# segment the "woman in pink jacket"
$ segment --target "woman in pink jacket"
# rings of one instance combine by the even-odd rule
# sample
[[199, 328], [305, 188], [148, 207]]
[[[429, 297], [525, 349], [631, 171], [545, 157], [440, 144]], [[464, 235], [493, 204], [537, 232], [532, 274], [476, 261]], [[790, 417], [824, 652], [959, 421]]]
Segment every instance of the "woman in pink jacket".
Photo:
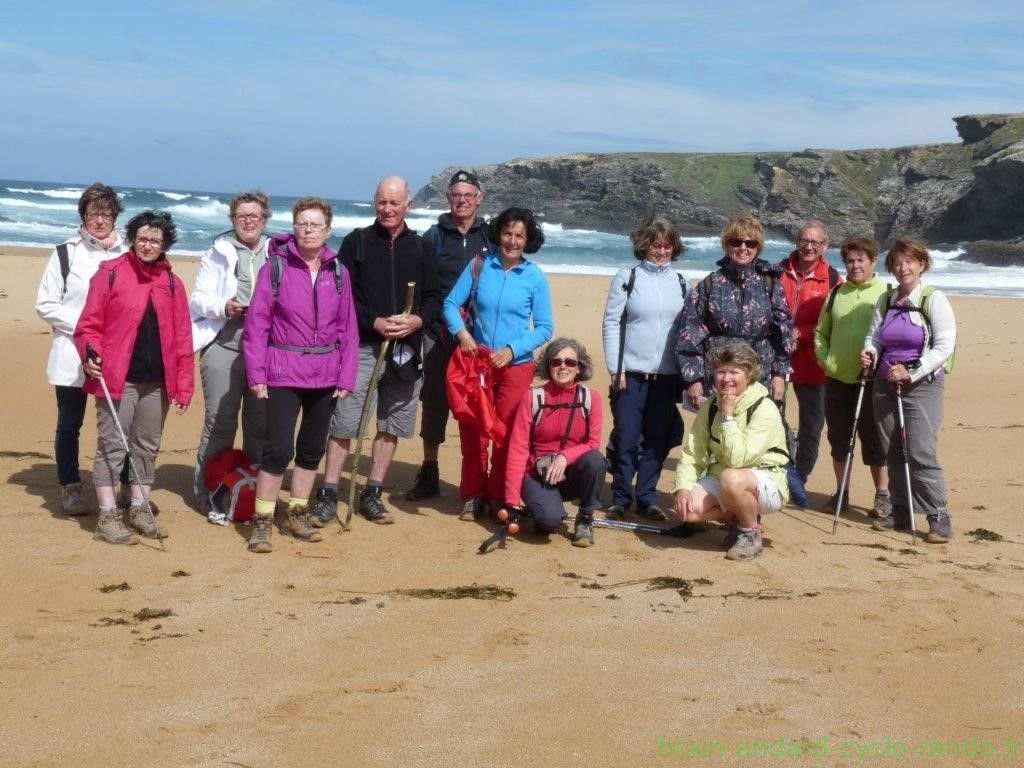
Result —
[[[138, 544], [137, 532], [150, 539], [167, 536], [146, 509], [166, 415], [172, 403], [181, 414], [189, 407], [194, 391], [194, 366], [187, 290], [180, 278], [173, 274], [166, 253], [176, 240], [176, 229], [170, 214], [146, 210], [129, 220], [126, 229], [130, 250], [122, 256], [101, 263], [90, 284], [86, 302], [73, 336], [87, 378], [82, 390], [97, 397], [98, 438], [93, 475], [100, 515], [93, 538], [116, 544]], [[131, 477], [131, 498], [126, 525], [115, 499], [114, 484], [125, 461], [126, 451], [117, 431], [114, 412], [126, 433], [139, 477]], [[99, 403], [104, 397], [99, 378], [102, 374], [113, 402]]]
[[[268, 260], [260, 270], [246, 316], [242, 343], [249, 386], [258, 398], [267, 400], [267, 433], [256, 490], [255, 515], [248, 547], [252, 552], [270, 552], [273, 519], [285, 469], [295, 457], [285, 531], [304, 542], [322, 540], [308, 512], [309, 497], [318, 467], [325, 451], [330, 422], [337, 398], [345, 398], [355, 386], [359, 341], [349, 273], [326, 243], [331, 234], [332, 207], [321, 199], [309, 197], [298, 200], [293, 207], [293, 235], [276, 235], [268, 244]], [[301, 412], [302, 416], [297, 438], [294, 429]]]
[[516, 412], [508, 442], [508, 457], [506, 469], [505, 502], [512, 507], [527, 506], [538, 534], [549, 534], [559, 527], [565, 514], [564, 500], [579, 499], [579, 506], [572, 541], [573, 546], [588, 547], [594, 543], [592, 529], [593, 512], [601, 506], [600, 496], [607, 466], [600, 448], [602, 425], [602, 404], [600, 394], [581, 383], [591, 378], [593, 369], [592, 361], [584, 346], [574, 339], [560, 338], [551, 342], [537, 361], [535, 375], [545, 381], [543, 386], [529, 389], [523, 397]]

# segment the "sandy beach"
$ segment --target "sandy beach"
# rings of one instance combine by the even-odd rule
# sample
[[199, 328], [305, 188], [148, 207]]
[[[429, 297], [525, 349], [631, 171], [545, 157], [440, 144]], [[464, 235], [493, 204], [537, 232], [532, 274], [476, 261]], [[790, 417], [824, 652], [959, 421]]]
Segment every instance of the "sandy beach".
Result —
[[[397, 524], [377, 527], [356, 516], [349, 533], [330, 527], [320, 544], [304, 544], [275, 533], [273, 554], [255, 557], [244, 549], [248, 528], [212, 526], [188, 504], [192, 464], [203, 413], [201, 394], [184, 416], [168, 415], [153, 497], [170, 534], [163, 552], [152, 542], [121, 548], [92, 541], [94, 519], [62, 516], [52, 451], [56, 406], [44, 372], [51, 334], [32, 309], [46, 252], [0, 245], [0, 344], [6, 361], [0, 438], [1, 520], [7, 543], [0, 569], [7, 591], [0, 619], [0, 764], [14, 766], [484, 766], [781, 765], [1015, 765], [1024, 762], [1024, 685], [1019, 655], [1024, 639], [1024, 537], [1018, 524], [1024, 505], [1024, 402], [1019, 378], [1024, 301], [952, 297], [959, 328], [957, 368], [949, 380], [940, 451], [950, 490], [955, 538], [949, 545], [912, 544], [909, 534], [872, 532], [866, 514], [872, 498], [866, 469], [855, 466], [851, 508], [833, 537], [830, 515], [787, 507], [765, 526], [770, 546], [753, 562], [726, 562], [717, 528], [685, 540], [596, 528], [596, 547], [581, 551], [558, 535], [546, 543], [527, 534], [482, 557], [475, 552], [489, 528], [458, 520], [459, 441], [453, 420], [441, 454], [442, 496], [419, 507], [403, 499], [420, 461], [419, 440], [401, 442], [388, 481]], [[553, 276], [557, 334], [581, 338], [603, 365], [599, 329], [609, 279]], [[825, 442], [809, 488], [815, 508], [835, 489]], [[473, 585], [501, 587], [500, 599], [438, 599], [433, 590]], [[91, 405], [81, 441], [87, 486], [95, 444], [95, 415]], [[197, 262], [178, 258], [175, 268], [191, 288]], [[660, 484], [666, 506], [678, 448], [668, 463]], [[977, 541], [967, 532], [981, 527], [1002, 534], [1004, 541]], [[650, 580], [668, 576], [685, 581], [663, 590]], [[592, 385], [605, 392], [609, 378], [602, 367]], [[762, 742], [768, 756], [747, 756]], [[145, 608], [170, 614], [147, 620]]]

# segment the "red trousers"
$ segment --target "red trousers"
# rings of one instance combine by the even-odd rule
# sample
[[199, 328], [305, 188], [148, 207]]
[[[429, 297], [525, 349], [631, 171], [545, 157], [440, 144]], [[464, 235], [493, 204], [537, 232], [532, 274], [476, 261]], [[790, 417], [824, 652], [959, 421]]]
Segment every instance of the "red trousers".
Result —
[[[529, 362], [493, 370], [492, 386], [496, 418], [506, 425], [506, 436], [500, 442], [496, 441], [492, 445], [489, 439], [476, 428], [459, 423], [462, 458], [460, 493], [462, 498], [482, 497], [486, 500], [503, 501], [505, 494], [505, 472], [507, 456], [507, 441], [516, 412], [525, 393], [533, 382], [534, 364]], [[488, 471], [489, 447], [490, 451], [490, 471]]]

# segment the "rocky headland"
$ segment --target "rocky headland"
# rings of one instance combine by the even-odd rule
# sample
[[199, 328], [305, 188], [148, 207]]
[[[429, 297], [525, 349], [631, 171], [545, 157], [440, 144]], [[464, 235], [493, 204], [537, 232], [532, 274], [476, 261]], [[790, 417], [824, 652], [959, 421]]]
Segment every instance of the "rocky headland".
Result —
[[[717, 234], [728, 219], [746, 211], [758, 217], [775, 237], [794, 239], [802, 223], [817, 218], [828, 224], [833, 244], [850, 234], [872, 233], [884, 246], [901, 236], [919, 238], [934, 248], [963, 248], [961, 259], [997, 266], [1024, 265], [1024, 114], [964, 115], [953, 119], [962, 143], [852, 150], [810, 149], [799, 152], [721, 153], [712, 154], [640, 153], [589, 154], [520, 159], [475, 168], [487, 193], [483, 211], [490, 214], [510, 205], [524, 205], [566, 226], [626, 234], [642, 216], [661, 211], [677, 220], [687, 235]], [[446, 167], [415, 195], [415, 205], [445, 208], [446, 181], [456, 169]]]

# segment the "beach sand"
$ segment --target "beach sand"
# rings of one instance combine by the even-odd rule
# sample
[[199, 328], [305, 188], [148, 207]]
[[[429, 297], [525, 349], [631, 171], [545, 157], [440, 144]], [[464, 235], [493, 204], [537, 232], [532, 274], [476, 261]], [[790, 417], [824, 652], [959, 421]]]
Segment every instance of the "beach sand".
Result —
[[[152, 542], [121, 548], [92, 541], [94, 519], [61, 516], [52, 450], [56, 403], [44, 375], [50, 333], [32, 310], [43, 259], [37, 251], [0, 246], [0, 338], [5, 360], [1, 446], [4, 610], [0, 614], [0, 764], [16, 766], [170, 766], [401, 765], [405, 766], [746, 765], [759, 761], [737, 753], [748, 740], [823, 765], [862, 765], [855, 750], [889, 749], [866, 762], [896, 765], [1017, 764], [1022, 757], [1006, 753], [1023, 740], [1021, 650], [1024, 631], [1024, 536], [1018, 526], [1024, 500], [1024, 409], [1019, 378], [1024, 301], [954, 297], [960, 333], [957, 369], [949, 379], [940, 453], [947, 473], [956, 537], [949, 545], [912, 544], [909, 534], [872, 532], [865, 514], [872, 497], [865, 469], [855, 466], [851, 509], [833, 537], [830, 515], [788, 507], [767, 521], [768, 548], [752, 562], [726, 562], [717, 528], [686, 540], [596, 529], [596, 547], [581, 551], [560, 535], [545, 543], [527, 534], [484, 556], [475, 553], [488, 528], [458, 520], [459, 450], [454, 421], [442, 451], [443, 496], [419, 507], [403, 500], [419, 464], [419, 440], [402, 441], [388, 480], [397, 524], [380, 528], [355, 517], [350, 533], [329, 527], [321, 544], [303, 544], [275, 533], [273, 554], [259, 557], [245, 551], [247, 529], [214, 527], [188, 505], [191, 469], [203, 411], [200, 396], [185, 416], [168, 415], [153, 497], [170, 534], [164, 553]], [[601, 318], [608, 278], [552, 278], [558, 334], [581, 337], [599, 360]], [[514, 589], [511, 600], [430, 599], [399, 591], [476, 585]], [[834, 485], [824, 443], [822, 457], [808, 485], [814, 507], [825, 502]], [[992, 760], [921, 755], [921, 739], [933, 750], [967, 749], [994, 749]], [[83, 469], [89, 470], [95, 445], [95, 415], [91, 405], [82, 439]], [[652, 591], [647, 580], [664, 575], [690, 580], [686, 586]], [[140, 622], [134, 615], [145, 608], [172, 610], [166, 618]], [[1007, 540], [975, 542], [968, 530], [995, 530]], [[177, 260], [177, 268], [190, 287], [196, 262]], [[665, 506], [678, 448], [661, 479]], [[604, 392], [609, 377], [601, 370], [593, 384]]]

